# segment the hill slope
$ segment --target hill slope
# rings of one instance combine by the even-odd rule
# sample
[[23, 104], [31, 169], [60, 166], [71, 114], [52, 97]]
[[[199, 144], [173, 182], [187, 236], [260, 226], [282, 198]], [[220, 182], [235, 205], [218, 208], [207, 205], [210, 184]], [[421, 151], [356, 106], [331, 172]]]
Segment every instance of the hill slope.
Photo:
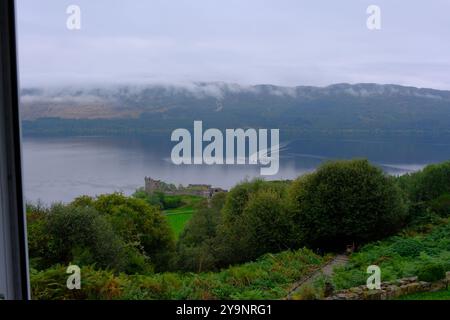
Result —
[[207, 127], [227, 128], [250, 127], [279, 128], [289, 132], [358, 130], [365, 131], [409, 131], [448, 132], [450, 127], [450, 91], [443, 91], [393, 85], [365, 84], [338, 84], [325, 87], [282, 87], [270, 85], [245, 86], [221, 83], [198, 83], [187, 85], [120, 86], [105, 88], [71, 88], [44, 90], [38, 89], [22, 89], [21, 110], [25, 133], [67, 133], [71, 130], [78, 134], [95, 129], [100, 132], [121, 132], [128, 131], [145, 132], [168, 131], [181, 127], [191, 128], [193, 120], [202, 120]]

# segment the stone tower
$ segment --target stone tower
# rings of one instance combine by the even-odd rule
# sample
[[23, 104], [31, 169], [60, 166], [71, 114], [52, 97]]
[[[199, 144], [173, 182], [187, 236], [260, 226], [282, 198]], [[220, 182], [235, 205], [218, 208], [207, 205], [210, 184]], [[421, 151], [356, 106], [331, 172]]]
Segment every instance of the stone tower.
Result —
[[149, 194], [151, 194], [161, 189], [161, 181], [152, 179], [151, 177], [145, 177], [145, 191]]

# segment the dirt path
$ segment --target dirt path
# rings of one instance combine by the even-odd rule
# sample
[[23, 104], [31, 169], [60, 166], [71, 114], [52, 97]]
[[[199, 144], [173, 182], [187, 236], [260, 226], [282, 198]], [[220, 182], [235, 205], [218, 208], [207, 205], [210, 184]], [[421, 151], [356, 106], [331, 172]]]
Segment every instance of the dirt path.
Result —
[[308, 276], [295, 283], [286, 298], [287, 300], [291, 300], [293, 295], [304, 285], [308, 284], [312, 284], [318, 277], [322, 275], [327, 276], [331, 276], [335, 267], [347, 265], [348, 261], [348, 256], [344, 254], [338, 254], [334, 259], [330, 261], [319, 269], [312, 273]]

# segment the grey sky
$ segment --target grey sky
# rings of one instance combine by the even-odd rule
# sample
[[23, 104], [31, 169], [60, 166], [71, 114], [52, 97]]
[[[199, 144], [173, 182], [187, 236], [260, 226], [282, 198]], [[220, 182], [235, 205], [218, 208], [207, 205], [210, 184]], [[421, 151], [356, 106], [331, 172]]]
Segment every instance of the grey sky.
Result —
[[[341, 82], [365, 82], [392, 83], [450, 90], [450, 0], [327, 0], [99, 0], [17, 0], [18, 14], [20, 76], [23, 86], [38, 85], [93, 83], [211, 81], [222, 81], [249, 84], [269, 83], [279, 85], [325, 85]], [[82, 12], [82, 30], [69, 32], [66, 27], [66, 7], [72, 4], [80, 5]], [[382, 30], [372, 32], [366, 28], [366, 8], [371, 4], [380, 5], [382, 12]]]

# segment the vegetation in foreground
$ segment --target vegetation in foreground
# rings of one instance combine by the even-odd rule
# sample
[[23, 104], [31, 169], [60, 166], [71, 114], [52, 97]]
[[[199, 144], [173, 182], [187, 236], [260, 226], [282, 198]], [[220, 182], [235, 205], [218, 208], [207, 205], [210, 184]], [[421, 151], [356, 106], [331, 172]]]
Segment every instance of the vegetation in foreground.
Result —
[[413, 294], [400, 297], [399, 300], [450, 300], [450, 289], [447, 290], [435, 292], [426, 292]]
[[366, 283], [367, 277], [366, 268], [370, 265], [378, 265], [381, 270], [382, 281], [390, 281], [407, 277], [418, 276], [420, 281], [434, 282], [445, 277], [445, 272], [450, 270], [450, 220], [444, 218], [441, 225], [435, 226], [431, 232], [423, 234], [416, 234], [410, 231], [401, 236], [395, 236], [385, 240], [368, 244], [363, 247], [359, 252], [353, 254], [350, 258], [350, 262], [346, 267], [338, 268], [333, 276], [332, 282], [337, 290], [344, 289], [361, 285]]
[[[49, 208], [28, 206], [28, 217], [33, 296], [38, 299], [93, 298], [154, 299], [231, 299], [256, 298], [265, 299], [282, 297], [288, 287], [326, 260], [301, 247], [309, 247], [317, 253], [341, 251], [350, 243], [360, 250], [351, 257], [349, 266], [336, 271], [332, 281], [336, 289], [357, 285], [366, 280], [365, 268], [371, 264], [378, 264], [382, 269], [383, 280], [392, 280], [402, 276], [418, 275], [422, 279], [438, 279], [449, 267], [450, 228], [448, 222], [450, 214], [450, 162], [430, 166], [417, 173], [400, 177], [390, 177], [364, 160], [327, 162], [315, 172], [301, 177], [294, 181], [244, 181], [226, 193], [218, 194], [210, 201], [191, 203], [194, 213], [177, 239], [170, 226], [168, 216], [163, 210], [180, 210], [180, 199], [150, 198], [138, 192], [131, 198], [118, 194], [104, 195], [94, 198], [83, 196], [66, 205], [57, 204]], [[65, 288], [65, 266], [71, 263], [82, 266], [84, 289], [77, 293], [69, 293]]]
[[255, 261], [238, 266], [230, 267], [219, 272], [195, 273], [162, 273], [147, 275], [128, 275], [123, 273], [117, 274], [111, 271], [97, 269], [89, 266], [83, 269], [82, 289], [71, 291], [66, 289], [66, 266], [58, 265], [43, 271], [32, 270], [31, 276], [32, 296], [36, 299], [163, 299], [277, 299], [285, 297], [293, 282], [308, 274], [320, 266], [328, 257], [323, 258], [306, 249], [301, 249], [296, 251], [287, 251], [277, 254], [268, 254]]

